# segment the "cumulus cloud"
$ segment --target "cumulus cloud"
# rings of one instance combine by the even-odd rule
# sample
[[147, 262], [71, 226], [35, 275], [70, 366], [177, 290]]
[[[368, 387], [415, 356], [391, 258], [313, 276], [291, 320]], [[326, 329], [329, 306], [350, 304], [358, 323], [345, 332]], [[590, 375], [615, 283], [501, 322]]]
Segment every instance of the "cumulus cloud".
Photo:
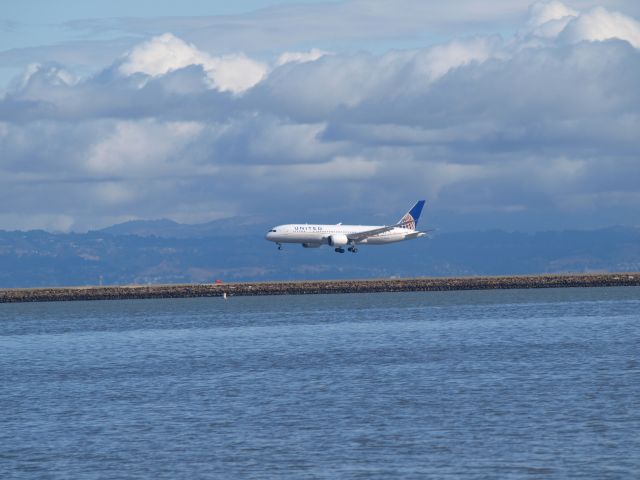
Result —
[[612, 12], [600, 7], [598, 7], [583, 14], [579, 15], [569, 22], [566, 27], [560, 34], [564, 40], [574, 43], [581, 41], [600, 41], [612, 39], [620, 39], [628, 42], [636, 48], [640, 48], [640, 22], [619, 12]]
[[513, 38], [486, 34], [461, 37], [421, 48], [391, 50], [381, 53], [333, 53], [285, 48], [257, 61], [239, 52], [216, 56], [174, 34], [161, 34], [142, 42], [95, 74], [82, 77], [65, 64], [38, 64], [27, 69], [0, 102], [0, 223], [0, 227], [41, 224], [50, 228], [84, 228], [104, 225], [117, 219], [170, 217], [179, 220], [202, 221], [243, 212], [267, 214], [285, 209], [291, 214], [327, 220], [345, 207], [359, 216], [376, 212], [392, 216], [417, 197], [427, 197], [434, 220], [447, 227], [550, 228], [567, 225], [591, 226], [636, 222], [640, 172], [638, 132], [640, 128], [640, 59], [636, 19], [622, 13], [549, 1], [534, 4]]
[[286, 52], [280, 55], [276, 61], [276, 65], [279, 66], [292, 62], [299, 63], [314, 61], [331, 53], [315, 48], [307, 52]]
[[221, 91], [229, 91], [235, 93], [240, 93], [250, 88], [259, 82], [265, 76], [267, 69], [265, 65], [249, 58], [242, 53], [217, 57], [213, 57], [170, 33], [165, 33], [139, 45], [126, 55], [119, 67], [119, 71], [125, 75], [132, 75], [138, 73], [156, 77], [194, 65], [202, 67], [207, 74], [207, 78], [211, 86]]
[[416, 57], [416, 67], [418, 75], [424, 76], [432, 81], [437, 79], [443, 76], [453, 69], [475, 62], [481, 63], [494, 56], [499, 53], [501, 46], [501, 39], [497, 36], [489, 37], [477, 37], [466, 39], [454, 40], [445, 44], [432, 47], [421, 51]]
[[88, 172], [123, 177], [128, 177], [156, 175], [166, 176], [180, 173], [181, 158], [174, 158], [185, 146], [201, 133], [204, 127], [196, 122], [165, 122], [161, 123], [153, 120], [143, 120], [139, 121], [116, 121], [111, 132], [98, 142], [94, 144], [87, 153], [85, 166]]
[[568, 23], [579, 15], [579, 12], [556, 0], [539, 2], [532, 5], [529, 10], [529, 19], [526, 25], [525, 32], [539, 37], [548, 38], [555, 38], [566, 27]]
[[47, 66], [37, 63], [35, 63], [28, 66], [19, 80], [19, 88], [25, 89], [32, 79], [36, 78], [39, 74], [45, 78], [45, 82], [49, 85], [58, 86], [66, 86], [73, 85], [77, 80], [73, 74], [67, 70], [58, 66], [52, 65]]
[[119, 69], [123, 74], [128, 75], [140, 72], [152, 76], [156, 76], [191, 65], [199, 65], [203, 66], [211, 62], [211, 58], [206, 54], [200, 51], [193, 45], [189, 44], [169, 33], [151, 39], [135, 47], [131, 52], [127, 54]]

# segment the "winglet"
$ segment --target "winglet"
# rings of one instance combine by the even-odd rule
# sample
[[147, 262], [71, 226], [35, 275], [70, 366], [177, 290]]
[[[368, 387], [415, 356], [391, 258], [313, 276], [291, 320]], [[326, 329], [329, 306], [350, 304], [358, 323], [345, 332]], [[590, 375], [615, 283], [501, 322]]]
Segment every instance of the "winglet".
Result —
[[411, 209], [411, 210], [402, 217], [398, 223], [404, 228], [415, 230], [416, 228], [426, 200], [419, 200]]

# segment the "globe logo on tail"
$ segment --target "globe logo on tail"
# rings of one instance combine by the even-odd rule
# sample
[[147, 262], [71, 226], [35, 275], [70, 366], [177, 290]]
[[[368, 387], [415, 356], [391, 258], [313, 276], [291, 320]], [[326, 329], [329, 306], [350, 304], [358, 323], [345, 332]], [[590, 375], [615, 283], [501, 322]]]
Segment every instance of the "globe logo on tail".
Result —
[[407, 228], [405, 229], [415, 230], [416, 226], [415, 220], [414, 220], [413, 216], [409, 213], [408, 213], [401, 219], [400, 224], [401, 228]]

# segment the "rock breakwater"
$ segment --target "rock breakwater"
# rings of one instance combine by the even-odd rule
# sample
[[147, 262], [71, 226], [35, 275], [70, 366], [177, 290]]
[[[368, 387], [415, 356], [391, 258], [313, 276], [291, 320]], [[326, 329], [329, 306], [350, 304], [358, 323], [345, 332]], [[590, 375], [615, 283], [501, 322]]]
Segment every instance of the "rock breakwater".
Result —
[[640, 286], [640, 273], [609, 273], [605, 274], [582, 274], [476, 277], [467, 277], [355, 280], [275, 282], [212, 284], [141, 285], [111, 286], [63, 287], [16, 289], [0, 289], [0, 303], [62, 301], [175, 298], [229, 296], [285, 295], [393, 292], [470, 290], [587, 287]]

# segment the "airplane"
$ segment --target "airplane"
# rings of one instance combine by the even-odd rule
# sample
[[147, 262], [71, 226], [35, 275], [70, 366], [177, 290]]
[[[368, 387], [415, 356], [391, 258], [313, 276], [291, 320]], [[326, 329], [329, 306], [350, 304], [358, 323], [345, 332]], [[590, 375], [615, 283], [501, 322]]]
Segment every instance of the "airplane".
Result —
[[349, 252], [356, 253], [359, 245], [380, 245], [408, 240], [425, 236], [427, 232], [416, 230], [417, 226], [425, 201], [420, 199], [396, 224], [384, 226], [344, 225], [340, 223], [335, 225], [317, 224], [289, 224], [276, 226], [269, 230], [265, 236], [266, 240], [275, 242], [281, 251], [283, 243], [300, 243], [305, 248], [318, 248], [325, 244], [334, 247], [336, 253], [345, 253], [345, 245]]

